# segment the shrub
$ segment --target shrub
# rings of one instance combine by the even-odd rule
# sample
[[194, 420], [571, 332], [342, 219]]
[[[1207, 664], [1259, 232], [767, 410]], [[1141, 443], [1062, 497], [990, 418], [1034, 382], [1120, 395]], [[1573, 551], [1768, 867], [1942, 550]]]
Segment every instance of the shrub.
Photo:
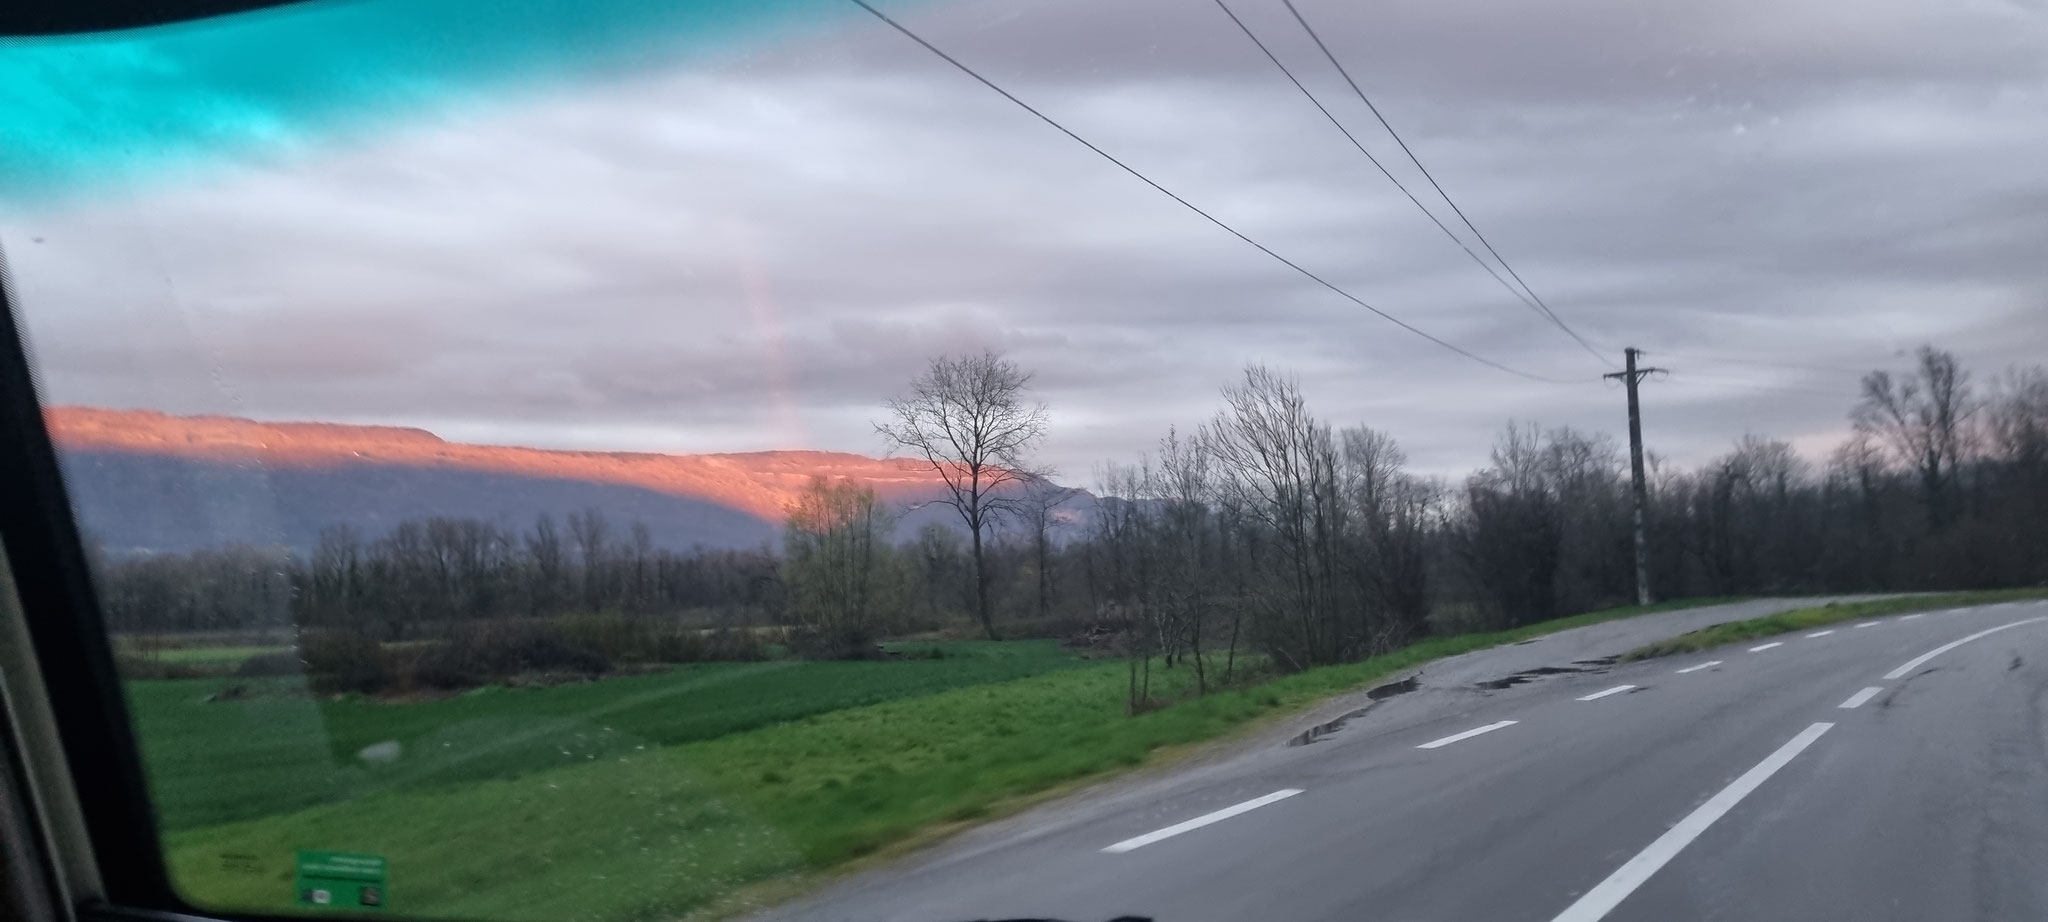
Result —
[[673, 617], [636, 617], [613, 613], [577, 613], [557, 617], [546, 622], [556, 628], [566, 642], [596, 651], [613, 663], [684, 663], [704, 661], [755, 661], [768, 658], [764, 640], [754, 631], [742, 628], [699, 629]]
[[829, 633], [809, 628], [796, 628], [788, 633], [787, 640], [790, 650], [797, 655], [809, 659], [872, 659], [881, 657], [881, 649], [871, 636], [864, 631], [846, 630]]
[[297, 675], [307, 670], [297, 651], [282, 651], [255, 655], [243, 660], [233, 673], [240, 677], [259, 677]]
[[1092, 613], [1080, 614], [1059, 614], [1042, 617], [1035, 616], [1012, 619], [1000, 625], [1004, 636], [1011, 639], [1063, 639], [1090, 632], [1099, 625], [1099, 618]]
[[[250, 657], [236, 673], [243, 676], [295, 674], [303, 667], [315, 692], [326, 694], [352, 692], [369, 693], [416, 688], [454, 690], [505, 682], [517, 676], [594, 677], [611, 673], [615, 664], [683, 663], [709, 660], [754, 661], [768, 659], [767, 645], [752, 630], [725, 628], [708, 631], [682, 627], [672, 620], [641, 619], [606, 612], [545, 619], [496, 619], [448, 625], [442, 638], [431, 642], [381, 645], [368, 635], [338, 631], [308, 631], [302, 641], [301, 658], [284, 652]], [[163, 666], [138, 662], [138, 667], [162, 671]]]
[[651, 625], [614, 612], [577, 612], [556, 617], [545, 622], [564, 643], [593, 651], [611, 661], [629, 662], [656, 658], [648, 648], [654, 644], [660, 632]]
[[557, 617], [550, 621], [567, 643], [596, 651], [613, 663], [685, 663], [711, 660], [728, 661], [749, 661], [767, 658], [761, 642], [750, 630], [722, 628], [707, 632], [687, 625], [674, 618], [632, 617], [615, 613], [577, 613]]
[[730, 661], [747, 662], [770, 659], [766, 643], [758, 633], [744, 628], [718, 628], [707, 633], [695, 634], [703, 644], [703, 659], [717, 661]]
[[559, 627], [549, 622], [529, 620], [502, 620], [463, 625], [454, 629], [446, 640], [418, 649], [408, 671], [411, 682], [421, 686], [445, 689], [465, 688], [496, 682], [521, 673], [548, 672], [593, 676], [609, 672], [611, 664], [602, 652], [567, 638]]
[[380, 644], [370, 635], [351, 631], [305, 631], [300, 640], [300, 652], [311, 688], [316, 692], [327, 694], [350, 692], [373, 693], [383, 689], [390, 683], [392, 676]]
[[437, 642], [399, 654], [399, 671], [408, 686], [451, 690], [488, 685], [488, 677], [475, 669], [473, 664], [457, 651], [451, 650], [449, 642]]
[[133, 654], [116, 654], [115, 659], [118, 674], [125, 679], [182, 679], [206, 677], [220, 675], [220, 670], [210, 670], [190, 664], [164, 661]]

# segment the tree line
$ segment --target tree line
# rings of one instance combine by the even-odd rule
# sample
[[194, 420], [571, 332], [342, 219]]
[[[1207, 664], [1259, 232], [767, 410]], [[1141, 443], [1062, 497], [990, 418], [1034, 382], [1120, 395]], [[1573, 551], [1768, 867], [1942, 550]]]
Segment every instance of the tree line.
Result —
[[[1031, 379], [1006, 361], [987, 355], [938, 361], [913, 389], [918, 417], [945, 440], [918, 450], [937, 469], [973, 470], [963, 445], [1005, 444], [1014, 477], [988, 540], [972, 547], [979, 619], [993, 637], [998, 621], [1101, 637], [1132, 659], [1131, 704], [1150, 702], [1152, 665], [1190, 667], [1196, 692], [1233, 679], [1244, 651], [1283, 671], [1348, 661], [1393, 649], [1432, 632], [1511, 627], [1625, 603], [1633, 598], [1632, 518], [1625, 451], [1609, 436], [1511, 421], [1497, 438], [1486, 466], [1459, 481], [1415, 475], [1391, 435], [1365, 426], [1335, 426], [1315, 415], [1294, 378], [1258, 364], [1221, 390], [1221, 409], [1192, 432], [1168, 431], [1153, 453], [1098, 468], [1094, 510], [1086, 531], [1048, 542], [1062, 494], [1022, 458], [1044, 416], [1020, 395]], [[1863, 378], [1849, 438], [1819, 465], [1805, 461], [1789, 443], [1749, 434], [1723, 456], [1689, 471], [1653, 460], [1647, 513], [1652, 589], [1659, 597], [1845, 591], [1987, 588], [2048, 583], [2048, 369], [2015, 369], [1980, 383], [1948, 352], [1925, 346], [1905, 372], [1875, 371]], [[991, 381], [1005, 392], [999, 401], [985, 397]], [[899, 425], [909, 417], [900, 403], [890, 405]]]
[[[1352, 658], [1396, 647], [1429, 630], [1508, 627], [1628, 602], [1634, 587], [1626, 453], [1609, 437], [1511, 422], [1495, 442], [1489, 465], [1455, 484], [1405, 474], [1399, 450], [1385, 434], [1358, 427], [1335, 430], [1309, 416], [1292, 381], [1257, 367], [1224, 393], [1225, 410], [1200, 432], [1197, 452], [1214, 470], [1193, 472], [1171, 433], [1151, 462], [1123, 475], [1124, 492], [1158, 499], [1142, 528], [1119, 525], [1103, 533], [1096, 555], [1145, 555], [1170, 562], [1191, 553], [1179, 520], [1206, 515], [1215, 523], [1210, 545], [1237, 550], [1200, 567], [1151, 571], [1164, 576], [1120, 592], [1159, 623], [1153, 650], [1199, 657], [1200, 607], [1172, 603], [1173, 593], [1247, 590], [1228, 610], [1253, 619], [1254, 645], [1288, 668]], [[1819, 466], [1808, 462], [1787, 442], [1746, 435], [1727, 454], [1688, 472], [1658, 463], [1649, 489], [1650, 580], [1658, 597], [1811, 592], [1984, 588], [2048, 583], [2048, 400], [2048, 369], [2008, 371], [1980, 388], [1949, 352], [1923, 347], [1906, 373], [1874, 372], [1864, 378], [1850, 437]], [[1208, 501], [1199, 515], [1174, 511], [1198, 496]]]
[[[1032, 377], [1009, 360], [988, 353], [934, 361], [876, 429], [933, 469], [959, 524], [897, 534], [897, 514], [863, 484], [816, 479], [788, 507], [780, 549], [674, 551], [653, 546], [643, 526], [615, 527], [594, 510], [516, 530], [471, 519], [420, 519], [373, 538], [331, 528], [305, 560], [242, 548], [101, 562], [101, 585], [116, 630], [190, 630], [272, 624], [351, 627], [383, 639], [403, 639], [455, 621], [596, 611], [701, 624], [780, 625], [800, 652], [823, 656], [873, 656], [878, 639], [924, 631], [1060, 637], [1132, 659], [1131, 706], [1154, 700], [1154, 669], [1188, 668], [1194, 691], [1239, 681], [1247, 668], [1293, 670], [1360, 659], [1438, 632], [1509, 627], [1628, 602], [1635, 591], [1626, 453], [1610, 436], [1512, 421], [1497, 437], [1486, 466], [1459, 480], [1417, 475], [1389, 433], [1319, 418], [1292, 376], [1256, 364], [1220, 391], [1217, 411], [1193, 429], [1168, 429], [1151, 453], [1098, 466], [1092, 497], [1057, 485], [1029, 456], [1046, 431], [1046, 407], [1027, 398]], [[2048, 582], [2048, 370], [2036, 366], [1978, 381], [1947, 352], [1925, 347], [1909, 370], [1866, 375], [1847, 440], [1817, 464], [1785, 442], [1750, 435], [1710, 462], [1685, 471], [1651, 457], [1648, 522], [1651, 587], [1658, 597], [2016, 586]]]
[[401, 521], [381, 536], [364, 536], [346, 525], [324, 529], [309, 555], [241, 546], [195, 552], [112, 558], [96, 553], [97, 584], [110, 627], [119, 632], [240, 631], [297, 626], [352, 629], [383, 641], [423, 638], [450, 624], [498, 617], [544, 617], [579, 612], [680, 616], [705, 626], [765, 624], [782, 609], [779, 559], [770, 548], [673, 550], [655, 546], [644, 523], [636, 521], [619, 530], [600, 510], [590, 509], [557, 519], [542, 514], [524, 531], [480, 519], [440, 517]]

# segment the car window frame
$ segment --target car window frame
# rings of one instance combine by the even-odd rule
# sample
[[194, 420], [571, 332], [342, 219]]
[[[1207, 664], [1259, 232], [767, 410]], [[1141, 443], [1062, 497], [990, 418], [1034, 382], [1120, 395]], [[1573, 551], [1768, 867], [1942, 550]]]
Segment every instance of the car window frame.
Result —
[[[78, 905], [58, 907], [81, 919], [229, 920], [271, 917], [199, 910], [183, 900], [170, 880], [137, 739], [112, 652], [112, 647], [56, 450], [45, 423], [36, 379], [18, 317], [14, 290], [0, 249], [0, 484], [0, 551], [13, 578], [32, 657], [38, 666], [40, 688], [8, 688], [12, 695], [36, 695], [47, 701], [66, 777], [30, 776], [31, 802], [17, 805], [26, 811], [57, 800], [77, 808], [80, 825], [39, 822], [54, 837], [82, 827], [85, 842], [52, 842], [56, 848], [74, 847], [92, 857], [91, 880], [78, 879], [85, 873], [45, 854], [46, 872]], [[43, 789], [68, 784], [67, 798]], [[30, 736], [23, 746], [46, 742]], [[24, 677], [10, 674], [10, 685]]]

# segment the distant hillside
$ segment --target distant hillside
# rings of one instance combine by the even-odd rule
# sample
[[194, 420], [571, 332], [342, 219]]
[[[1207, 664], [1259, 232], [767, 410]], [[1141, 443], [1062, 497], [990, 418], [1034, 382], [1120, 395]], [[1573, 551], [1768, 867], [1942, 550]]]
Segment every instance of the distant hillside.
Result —
[[[524, 530], [543, 512], [558, 518], [589, 507], [603, 510], [621, 534], [631, 520], [645, 521], [658, 545], [750, 546], [775, 538], [785, 504], [814, 476], [846, 477], [869, 484], [898, 509], [936, 497], [942, 489], [935, 474], [910, 461], [813, 450], [693, 455], [559, 451], [452, 443], [419, 429], [315, 423], [266, 423], [231, 417], [185, 417], [149, 412], [54, 406], [45, 413], [86, 531], [114, 552], [185, 550], [239, 542], [309, 549], [323, 527], [346, 523], [366, 535], [378, 535], [400, 520], [436, 515], [481, 518]], [[901, 533], [951, 516], [951, 509], [929, 507], [906, 515]]]

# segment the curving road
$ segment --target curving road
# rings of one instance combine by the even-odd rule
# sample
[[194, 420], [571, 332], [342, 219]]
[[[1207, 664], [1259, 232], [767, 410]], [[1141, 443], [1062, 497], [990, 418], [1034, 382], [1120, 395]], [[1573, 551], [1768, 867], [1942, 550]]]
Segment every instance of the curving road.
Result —
[[810, 922], [913, 922], [1018, 917], [1096, 920], [1127, 913], [1167, 920], [1529, 920], [1533, 922], [1699, 919], [2048, 919], [2048, 603], [2019, 603], [1877, 619], [1621, 667], [1589, 662], [1683, 630], [1789, 607], [1753, 602], [1610, 623], [1427, 666], [1417, 691], [1385, 699], [1314, 744], [1256, 746], [1228, 759], [1074, 799], [986, 828], [903, 867], [861, 875], [769, 917]]

